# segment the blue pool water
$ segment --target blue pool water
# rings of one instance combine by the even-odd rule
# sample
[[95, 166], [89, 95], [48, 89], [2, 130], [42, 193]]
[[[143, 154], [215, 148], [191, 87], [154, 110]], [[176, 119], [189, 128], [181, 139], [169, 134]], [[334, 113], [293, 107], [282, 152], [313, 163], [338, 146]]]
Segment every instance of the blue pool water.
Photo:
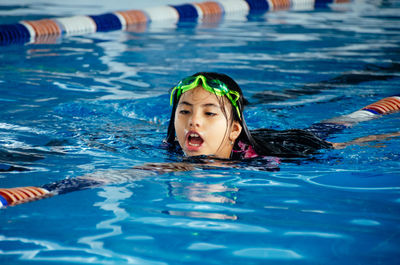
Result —
[[[130, 30], [66, 37], [39, 44], [0, 46], [0, 187], [36, 186], [89, 174], [101, 177], [125, 176], [126, 182], [65, 194], [0, 210], [0, 264], [132, 264], [397, 264], [400, 256], [400, 137], [351, 146], [338, 150], [325, 150], [313, 157], [283, 161], [277, 170], [266, 170], [262, 164], [244, 164], [237, 168], [216, 168], [143, 176], [126, 169], [149, 162], [165, 163], [181, 160], [161, 146], [167, 127], [170, 109], [168, 90], [182, 77], [203, 70], [227, 73], [239, 83], [250, 103], [244, 114], [250, 129], [264, 127], [277, 129], [304, 128], [315, 122], [354, 111], [387, 96], [399, 94], [400, 80], [400, 5], [398, 1], [374, 1], [370, 0], [307, 11], [282, 11], [194, 23], [190, 22], [173, 25], [158, 23]], [[17, 4], [7, 1], [0, 5], [0, 23], [15, 23], [22, 19], [37, 19], [65, 15], [97, 13], [108, 8], [98, 2], [84, 5], [77, 1], [69, 4]], [[369, 135], [399, 132], [400, 117], [398, 113], [363, 123], [331, 136], [329, 141], [342, 142]], [[111, 6], [116, 10], [142, 7]]]

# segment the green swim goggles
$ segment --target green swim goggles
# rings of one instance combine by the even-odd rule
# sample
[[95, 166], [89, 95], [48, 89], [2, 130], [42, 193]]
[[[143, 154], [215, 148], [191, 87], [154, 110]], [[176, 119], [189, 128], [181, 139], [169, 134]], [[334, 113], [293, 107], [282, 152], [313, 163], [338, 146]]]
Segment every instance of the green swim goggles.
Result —
[[173, 98], [175, 90], [176, 92], [176, 96], [178, 100], [182, 94], [196, 87], [201, 83], [202, 87], [209, 92], [214, 94], [218, 96], [226, 96], [230, 101], [235, 108], [237, 112], [239, 118], [241, 119], [241, 114], [237, 102], [240, 98], [240, 94], [236, 91], [229, 90], [227, 86], [222, 82], [220, 80], [214, 79], [211, 80], [202, 75], [192, 76], [185, 78], [178, 83], [171, 91], [170, 104], [173, 105]]

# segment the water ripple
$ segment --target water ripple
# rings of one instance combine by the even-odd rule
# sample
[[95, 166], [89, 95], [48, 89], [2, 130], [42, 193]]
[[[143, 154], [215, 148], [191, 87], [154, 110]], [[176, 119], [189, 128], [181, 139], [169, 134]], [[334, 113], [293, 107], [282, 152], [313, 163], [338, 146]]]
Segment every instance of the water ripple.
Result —
[[380, 224], [380, 222], [374, 220], [366, 219], [354, 219], [349, 222], [356, 225], [365, 226], [379, 226]]
[[304, 258], [303, 256], [291, 250], [275, 248], [246, 248], [244, 249], [238, 250], [233, 252], [233, 255], [241, 257], [252, 258], [262, 259], [291, 260], [295, 260]]
[[266, 179], [242, 179], [244, 180], [237, 181], [235, 184], [238, 186], [273, 186], [282, 187], [295, 188], [300, 186], [296, 184], [294, 184], [279, 182], [275, 181]]
[[166, 206], [171, 208], [188, 210], [207, 211], [225, 211], [239, 213], [246, 213], [252, 212], [256, 211], [251, 209], [235, 208], [225, 206], [210, 204], [197, 204], [185, 203], [181, 203], [179, 204], [167, 204]]
[[131, 221], [140, 223], [160, 226], [165, 227], [173, 227], [187, 229], [195, 229], [213, 231], [225, 231], [243, 233], [267, 233], [271, 231], [261, 226], [250, 225], [237, 223], [228, 222], [204, 221], [181, 218], [174, 218], [152, 217], [139, 217], [134, 219]]
[[329, 238], [329, 239], [338, 238], [346, 238], [347, 236], [339, 234], [322, 232], [316, 232], [298, 231], [291, 231], [289, 232], [285, 232], [284, 235], [287, 236], [297, 236], [312, 237]]
[[199, 251], [203, 251], [214, 250], [223, 249], [227, 248], [227, 247], [223, 245], [219, 245], [202, 242], [196, 242], [198, 243], [193, 243], [186, 249], [190, 250]]

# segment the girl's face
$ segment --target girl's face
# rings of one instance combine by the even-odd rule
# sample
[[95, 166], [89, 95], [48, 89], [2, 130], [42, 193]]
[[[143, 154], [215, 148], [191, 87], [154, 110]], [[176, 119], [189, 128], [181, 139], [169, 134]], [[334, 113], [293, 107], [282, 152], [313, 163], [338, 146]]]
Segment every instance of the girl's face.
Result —
[[231, 112], [231, 105], [228, 99], [223, 98], [225, 104], [221, 105], [220, 102], [221, 98], [205, 90], [201, 85], [195, 88], [186, 92], [180, 97], [175, 114], [175, 121], [174, 125], [179, 144], [186, 155], [190, 156], [207, 155], [213, 155], [220, 158], [229, 158], [233, 147], [234, 142], [240, 134], [242, 128], [238, 121], [232, 121]]

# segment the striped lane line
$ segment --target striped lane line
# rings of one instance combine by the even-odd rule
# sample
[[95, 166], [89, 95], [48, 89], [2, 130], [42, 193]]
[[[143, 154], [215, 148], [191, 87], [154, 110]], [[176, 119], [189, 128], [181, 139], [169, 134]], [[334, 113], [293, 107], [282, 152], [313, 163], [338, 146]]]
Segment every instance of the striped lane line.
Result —
[[51, 193], [45, 189], [37, 187], [18, 187], [16, 188], [4, 188], [0, 189], [0, 207], [11, 206], [26, 202], [40, 199], [51, 195]]
[[393, 96], [395, 97], [391, 97], [385, 98], [367, 106], [362, 109], [363, 110], [369, 111], [376, 114], [387, 114], [399, 111], [400, 109], [400, 97]]
[[250, 12], [261, 12], [292, 9], [299, 10], [309, 10], [316, 7], [327, 7], [331, 4], [349, 3], [352, 0], [218, 0], [178, 5], [154, 7], [141, 10], [131, 10], [88, 16], [78, 16], [50, 19], [45, 19], [34, 21], [22, 21], [16, 24], [4, 25], [0, 25], [0, 44], [8, 44], [34, 41], [39, 42], [54, 43], [59, 35], [82, 35], [97, 32], [101, 32], [119, 30], [126, 30], [129, 26], [136, 25], [141, 25], [151, 22], [163, 21], [163, 23], [176, 23], [180, 21], [194, 21], [200, 18], [215, 17], [224, 15], [231, 16], [237, 14], [247, 14]]

